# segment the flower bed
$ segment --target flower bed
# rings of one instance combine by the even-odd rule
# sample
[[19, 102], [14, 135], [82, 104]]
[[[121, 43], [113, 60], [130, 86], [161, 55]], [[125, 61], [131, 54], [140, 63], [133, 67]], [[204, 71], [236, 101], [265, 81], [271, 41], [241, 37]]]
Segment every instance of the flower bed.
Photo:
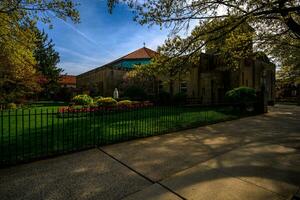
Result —
[[85, 107], [60, 107], [58, 111], [58, 116], [61, 117], [82, 117], [87, 115], [87, 113], [98, 114], [103, 114], [103, 112], [113, 112], [125, 111], [143, 108], [150, 107], [152, 107], [154, 103], [147, 101], [143, 102], [139, 102], [123, 103], [118, 104], [109, 106]]

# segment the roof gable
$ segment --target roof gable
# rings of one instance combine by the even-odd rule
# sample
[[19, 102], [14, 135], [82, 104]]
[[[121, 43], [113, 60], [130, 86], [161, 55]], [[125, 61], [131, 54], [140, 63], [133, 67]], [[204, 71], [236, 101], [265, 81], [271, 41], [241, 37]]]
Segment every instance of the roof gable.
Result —
[[141, 48], [122, 57], [121, 59], [150, 59], [156, 56], [158, 53], [152, 50], [145, 47], [144, 47], [142, 48]]
[[[132, 69], [132, 67], [136, 64], [148, 64], [151, 59], [155, 57], [158, 53], [148, 48], [144, 47], [143, 47], [124, 56], [117, 59], [102, 66], [86, 72], [79, 75], [77, 76], [83, 75], [89, 73], [93, 71], [100, 70], [106, 67], [118, 67], [128, 69]], [[131, 62], [129, 63], [126, 61], [132, 61], [135, 60], [135, 62]]]
[[76, 76], [68, 75], [62, 75], [59, 80], [59, 83], [63, 85], [76, 85]]

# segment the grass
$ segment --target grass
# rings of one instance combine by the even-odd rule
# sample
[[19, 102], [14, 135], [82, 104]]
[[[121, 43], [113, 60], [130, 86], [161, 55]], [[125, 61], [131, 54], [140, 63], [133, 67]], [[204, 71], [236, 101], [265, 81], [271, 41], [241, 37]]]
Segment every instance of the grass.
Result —
[[0, 162], [6, 163], [24, 161], [68, 152], [92, 147], [95, 146], [119, 142], [141, 137], [146, 137], [196, 126], [238, 118], [238, 112], [230, 107], [224, 108], [179, 107], [152, 107], [135, 110], [104, 113], [86, 113], [82, 116], [69, 114], [69, 117], [59, 117], [57, 113], [57, 107], [43, 107], [39, 108], [31, 108], [23, 110], [7, 111], [0, 113]]

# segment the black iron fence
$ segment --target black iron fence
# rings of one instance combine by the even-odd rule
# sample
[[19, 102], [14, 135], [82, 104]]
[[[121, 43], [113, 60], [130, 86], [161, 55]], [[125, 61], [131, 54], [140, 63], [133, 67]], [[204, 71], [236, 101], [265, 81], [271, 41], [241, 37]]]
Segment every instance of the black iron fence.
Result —
[[151, 136], [173, 131], [239, 118], [240, 116], [252, 114], [252, 112], [241, 112], [239, 106], [226, 105], [210, 107], [206, 106], [189, 106], [191, 107], [177, 105], [169, 106], [159, 106], [147, 105], [149, 106], [127, 107], [120, 107], [116, 108], [112, 107], [72, 109], [63, 108], [57, 109], [42, 108], [9, 110], [0, 111], [0, 166], [10, 165], [33, 160], [99, 146], [138, 138]]

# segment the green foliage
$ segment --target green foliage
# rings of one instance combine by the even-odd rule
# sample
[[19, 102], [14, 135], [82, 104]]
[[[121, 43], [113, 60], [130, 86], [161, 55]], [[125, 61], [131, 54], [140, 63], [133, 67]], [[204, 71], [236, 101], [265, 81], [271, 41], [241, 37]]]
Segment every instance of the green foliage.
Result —
[[2, 13], [13, 16], [16, 15], [20, 16], [22, 22], [39, 21], [50, 25], [50, 29], [52, 26], [51, 21], [54, 16], [59, 18], [65, 20], [69, 19], [76, 23], [80, 21], [79, 13], [76, 9], [79, 3], [76, 3], [72, 0], [49, 0], [45, 1], [37, 0], [27, 0], [23, 1], [19, 0], [0, 0], [0, 13]]
[[225, 95], [225, 97], [229, 102], [234, 103], [250, 103], [256, 100], [256, 93], [255, 89], [247, 87], [241, 87], [228, 91]]
[[147, 94], [151, 94], [155, 93], [155, 78], [156, 76], [151, 72], [155, 71], [153, 70], [147, 65], [140, 65], [138, 66], [134, 66], [136, 67], [132, 70], [126, 73], [126, 74], [123, 78], [123, 79], [122, 83], [120, 87], [120, 91], [124, 91], [123, 96], [138, 100], [143, 100], [147, 98]]
[[[213, 54], [217, 54], [221, 58], [222, 62], [222, 67], [226, 69], [235, 69], [239, 68], [240, 62], [241, 59], [251, 57], [253, 56], [253, 39], [255, 33], [253, 29], [249, 24], [245, 23], [241, 24], [233, 30], [229, 31], [231, 28], [232, 30], [235, 25], [236, 20], [233, 16], [232, 18], [220, 19], [215, 19], [208, 23], [203, 26], [205, 27], [200, 26], [196, 27], [192, 33], [192, 37], [200, 34], [204, 31], [208, 32], [213, 31], [212, 34], [207, 34], [202, 37], [205, 44], [205, 48], [207, 53]], [[227, 27], [217, 32], [214, 31], [214, 27], [219, 27], [225, 26]]]
[[60, 87], [56, 93], [54, 95], [53, 100], [57, 101], [61, 101], [70, 102], [74, 96], [74, 92], [75, 92], [73, 88], [64, 87]]
[[80, 105], [91, 105], [93, 102], [93, 98], [88, 95], [84, 94], [80, 95], [78, 95], [73, 98], [72, 100], [75, 104]]
[[17, 105], [14, 103], [8, 103], [7, 105], [7, 109], [17, 109]]
[[114, 98], [110, 97], [106, 97], [98, 99], [96, 103], [97, 103], [98, 106], [113, 106], [117, 105], [117, 102]]
[[58, 64], [60, 60], [59, 53], [55, 51], [54, 46], [54, 45], [51, 39], [49, 41], [48, 36], [43, 30], [42, 32], [37, 29], [35, 29], [36, 37], [36, 48], [34, 52], [34, 56], [37, 62], [37, 69], [39, 73], [40, 73], [44, 80], [40, 83], [43, 90], [40, 94], [42, 98], [48, 99], [52, 99], [59, 90], [60, 89], [59, 78], [60, 80], [60, 75], [63, 71], [61, 68], [57, 67], [57, 63]]
[[94, 98], [94, 102], [98, 102], [96, 101], [103, 98], [102, 96], [97, 96], [95, 97]]
[[158, 101], [157, 103], [164, 105], [166, 105], [170, 103], [171, 99], [171, 94], [165, 91], [160, 91], [158, 95]]
[[40, 82], [44, 80], [41, 80], [36, 66], [45, 59], [36, 59], [34, 52], [39, 42], [35, 33], [37, 21], [40, 21], [49, 24], [51, 27], [51, 19], [53, 15], [64, 20], [70, 19], [74, 22], [79, 22], [79, 13], [75, 8], [77, 4], [74, 4], [72, 0], [51, 0], [47, 1], [35, 0], [28, 0], [24, 1], [14, 0], [1, 0], [0, 3], [0, 75], [0, 101], [5, 102], [16, 102], [41, 92]]
[[[86, 147], [93, 147], [93, 144], [100, 145], [111, 143], [115, 143], [138, 137], [146, 137], [177, 130], [205, 125], [211, 123], [233, 119], [240, 117], [238, 112], [228, 107], [221, 108], [185, 107], [180, 106], [170, 107], [166, 106], [164, 107], [150, 107], [146, 109], [134, 109], [129, 112], [115, 112], [97, 115], [90, 115], [86, 113], [81, 114], [77, 113], [73, 114], [67, 112], [61, 115], [66, 117], [73, 116], [66, 120], [61, 117], [56, 117], [57, 113], [57, 109], [50, 109], [46, 112], [46, 108], [39, 108], [38, 113], [42, 109], [43, 113], [36, 117], [34, 109], [29, 112], [29, 109], [17, 111], [17, 119], [13, 112], [8, 116], [1, 119], [2, 130], [1, 135], [5, 138], [10, 138], [11, 140], [6, 139], [1, 140], [2, 146], [11, 148], [3, 148], [1, 159], [2, 164], [7, 163], [15, 163], [15, 158], [19, 158], [22, 163], [26, 159], [39, 158], [39, 152], [48, 152], [49, 154], [43, 154], [52, 156], [58, 153], [63, 153], [57, 149], [61, 149], [61, 144], [66, 144], [77, 135], [80, 142], [75, 142], [71, 145], [65, 145], [64, 152], [72, 151], [74, 148], [79, 149]], [[11, 142], [22, 138], [23, 129], [33, 134], [26, 134], [26, 138], [22, 144], [25, 149], [19, 148], [19, 151], [11, 151], [21, 143]], [[38, 141], [43, 141], [43, 145], [31, 145], [38, 137]], [[95, 130], [101, 133], [101, 140], [93, 134]], [[55, 116], [54, 120], [47, 115], [49, 111], [50, 116]], [[47, 144], [51, 144], [53, 148], [48, 148]], [[36, 128], [35, 124], [38, 127], [43, 124], [42, 128]], [[46, 131], [47, 129], [52, 130], [60, 130], [58, 131]], [[56, 138], [50, 141], [49, 138]], [[22, 152], [26, 152], [25, 157]], [[30, 157], [26, 156], [30, 153]]]
[[[55, 54], [47, 54], [48, 47], [44, 46], [44, 51], [38, 51], [39, 53], [46, 53], [46, 56], [41, 57], [37, 56], [36, 51], [41, 49], [42, 45], [45, 45], [45, 42], [39, 42], [39, 36], [35, 34], [36, 27], [36, 23], [40, 21], [51, 25], [51, 19], [53, 15], [64, 20], [70, 19], [74, 22], [79, 22], [79, 13], [75, 8], [77, 4], [74, 4], [72, 0], [51, 0], [47, 1], [33, 0], [20, 1], [14, 0], [2, 0], [0, 3], [0, 75], [0, 94], [4, 96], [0, 100], [6, 102], [10, 102], [29, 97], [41, 91], [40, 83], [44, 81], [40, 79], [38, 66], [43, 62], [53, 58], [55, 60]], [[46, 73], [42, 73], [48, 75], [50, 72]], [[50, 82], [52, 86], [53, 79]], [[53, 46], [51, 42], [49, 46]]]
[[142, 87], [138, 86], [136, 86], [132, 85], [132, 86], [127, 87], [124, 92], [124, 96], [128, 97], [133, 100], [143, 100], [147, 99], [147, 95], [145, 91]]
[[[295, 58], [299, 57], [300, 46], [299, 42], [300, 34], [300, 25], [299, 0], [284, 0], [276, 1], [254, 0], [218, 1], [196, 0], [146, 0], [142, 3], [135, 0], [108, 0], [108, 6], [111, 13], [116, 3], [126, 3], [134, 12], [134, 19], [142, 24], [165, 26], [171, 29], [171, 33], [172, 39], [168, 39], [160, 52], [167, 57], [166, 61], [176, 63], [184, 57], [186, 61], [182, 61], [182, 63], [197, 63], [200, 53], [207, 50], [213, 53], [218, 53], [223, 59], [227, 67], [236, 67], [239, 58], [251, 56], [251, 49], [252, 45], [257, 49], [261, 49], [270, 57], [282, 63], [288, 60], [299, 66], [299, 62], [295, 62]], [[184, 30], [189, 32], [190, 28], [195, 22], [199, 22], [197, 26], [188, 37], [184, 38], [176, 36]], [[172, 67], [171, 63], [168, 67]], [[253, 40], [253, 45], [250, 41]]]
[[[35, 59], [33, 55], [33, 51], [35, 47], [35, 42], [34, 44], [35, 37], [34, 33], [31, 31], [32, 25], [27, 23], [18, 24], [18, 27], [12, 27], [12, 23], [20, 23], [20, 19], [19, 16], [11, 16], [0, 12], [0, 81], [0, 93], [2, 97], [0, 101], [9, 102], [15, 102], [19, 99], [24, 98], [37, 92], [39, 92], [40, 88], [37, 82], [38, 77], [36, 71], [36, 63]], [[11, 39], [12, 36], [15, 39]]]
[[300, 83], [300, 65], [298, 69], [292, 66], [283, 66], [277, 71], [276, 75], [277, 83], [279, 83], [283, 85], [287, 84], [291, 84]]
[[187, 94], [185, 93], [178, 93], [174, 95], [172, 99], [174, 103], [181, 104], [185, 103], [187, 98]]
[[131, 105], [133, 102], [129, 100], [123, 100], [121, 101], [120, 101], [116, 104], [119, 105]]

